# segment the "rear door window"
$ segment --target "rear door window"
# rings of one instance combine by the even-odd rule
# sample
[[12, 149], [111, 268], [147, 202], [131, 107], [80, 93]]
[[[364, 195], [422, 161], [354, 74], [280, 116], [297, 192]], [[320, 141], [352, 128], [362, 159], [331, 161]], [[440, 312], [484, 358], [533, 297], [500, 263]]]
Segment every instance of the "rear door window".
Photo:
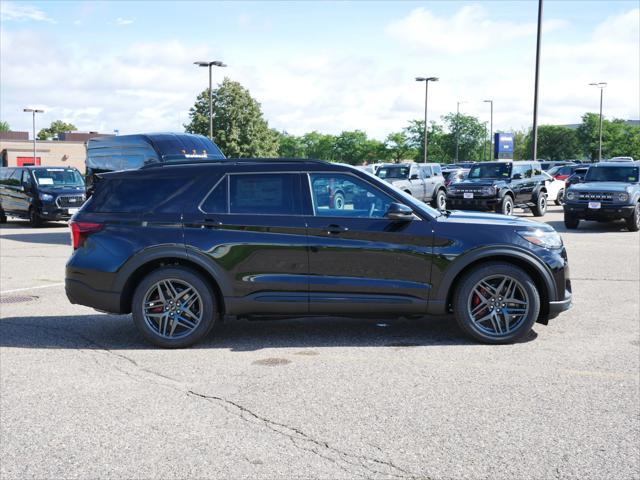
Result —
[[193, 181], [185, 181], [185, 178], [138, 178], [134, 179], [115, 179], [104, 182], [94, 195], [91, 202], [92, 210], [101, 213], [145, 213], [154, 212], [173, 213], [182, 211], [182, 199], [193, 183]]
[[229, 174], [229, 213], [236, 214], [281, 215], [297, 215], [302, 214], [299, 175], [295, 173], [253, 173], [249, 174]]

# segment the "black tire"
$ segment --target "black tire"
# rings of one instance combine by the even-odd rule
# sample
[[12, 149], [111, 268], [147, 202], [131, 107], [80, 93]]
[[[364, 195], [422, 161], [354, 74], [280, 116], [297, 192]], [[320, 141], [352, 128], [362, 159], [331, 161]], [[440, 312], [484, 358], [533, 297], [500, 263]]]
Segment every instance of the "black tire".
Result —
[[2, 209], [1, 211], [0, 209], [0, 223], [6, 223], [7, 221], [7, 217]]
[[[159, 268], [147, 275], [137, 286], [132, 301], [132, 314], [134, 322], [143, 337], [149, 342], [159, 347], [166, 348], [185, 348], [195, 344], [201, 340], [211, 331], [218, 313], [215, 295], [211, 286], [203, 276], [191, 269], [179, 266]], [[155, 331], [147, 322], [144, 311], [145, 300], [156, 283], [169, 280], [178, 283], [182, 283], [191, 287], [199, 296], [200, 303], [198, 311], [201, 312], [201, 318], [194, 328], [178, 338], [168, 338]], [[165, 318], [166, 325], [173, 326], [173, 319]]]
[[563, 205], [564, 201], [564, 189], [561, 189], [560, 191], [559, 189], [555, 203], [558, 207], [559, 206]]
[[514, 203], [513, 198], [509, 195], [505, 195], [501, 201], [496, 205], [496, 212], [506, 215], [513, 215], [514, 207]]
[[[540, 295], [533, 280], [524, 270], [511, 264], [500, 262], [493, 262], [480, 265], [464, 275], [458, 284], [454, 295], [453, 304], [454, 315], [459, 326], [466, 334], [483, 343], [496, 344], [503, 344], [514, 343], [521, 340], [529, 334], [540, 313]], [[495, 278], [501, 276], [507, 277], [515, 281], [519, 292], [523, 294], [521, 298], [526, 302], [527, 310], [516, 322], [511, 331], [498, 318], [497, 322], [500, 328], [504, 327], [505, 333], [493, 333], [487, 332], [491, 328], [484, 327], [473, 320], [469, 305], [474, 301], [475, 293], [474, 289], [480, 281]], [[489, 315], [505, 315], [497, 308], [495, 313], [489, 312]], [[494, 321], [490, 320], [492, 326], [496, 326]], [[504, 306], [498, 307], [504, 310]]]
[[640, 202], [636, 204], [633, 214], [625, 219], [626, 225], [629, 231], [636, 232], [640, 230]]
[[446, 201], [447, 199], [445, 191], [443, 189], [439, 189], [436, 194], [434, 198], [432, 203], [433, 207], [441, 211], [446, 210]]
[[579, 225], [580, 221], [580, 219], [570, 214], [565, 213], [564, 216], [564, 224], [567, 229], [577, 229]]
[[34, 228], [38, 228], [42, 226], [43, 222], [42, 218], [38, 215], [37, 211], [36, 211], [33, 207], [29, 209], [29, 222], [30, 226]]
[[411, 191], [407, 190], [404, 191], [407, 195], [412, 196], [412, 195]]
[[343, 193], [341, 192], [337, 192], [334, 194], [333, 201], [333, 208], [336, 209], [344, 209], [345, 203], [345, 198]]
[[547, 194], [544, 192], [540, 192], [537, 197], [535, 205], [531, 208], [533, 215], [537, 217], [541, 217], [545, 215], [547, 208]]

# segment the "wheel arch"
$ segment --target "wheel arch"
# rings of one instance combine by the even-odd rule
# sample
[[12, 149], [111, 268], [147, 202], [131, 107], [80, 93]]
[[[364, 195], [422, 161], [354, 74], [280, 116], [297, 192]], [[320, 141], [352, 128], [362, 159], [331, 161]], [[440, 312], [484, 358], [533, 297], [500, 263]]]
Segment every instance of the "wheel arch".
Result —
[[166, 266], [181, 266], [189, 268], [202, 275], [212, 288], [221, 313], [226, 312], [225, 297], [228, 289], [220, 272], [216, 272], [217, 268], [211, 266], [211, 262], [197, 254], [188, 254], [184, 247], [174, 247], [164, 248], [160, 247], [142, 253], [132, 259], [121, 268], [115, 283], [115, 290], [121, 292], [120, 301], [120, 312], [125, 313], [131, 313], [131, 304], [136, 287], [143, 278], [154, 270]]
[[551, 273], [543, 263], [525, 252], [519, 250], [503, 249], [483, 249], [483, 251], [473, 252], [458, 260], [446, 273], [439, 289], [441, 294], [439, 298], [444, 298], [444, 311], [450, 313], [454, 294], [462, 278], [470, 271], [484, 264], [495, 262], [504, 262], [521, 268], [531, 276], [540, 294], [541, 306], [539, 319], [545, 319], [548, 314], [549, 302], [557, 300], [556, 295], [555, 282]]

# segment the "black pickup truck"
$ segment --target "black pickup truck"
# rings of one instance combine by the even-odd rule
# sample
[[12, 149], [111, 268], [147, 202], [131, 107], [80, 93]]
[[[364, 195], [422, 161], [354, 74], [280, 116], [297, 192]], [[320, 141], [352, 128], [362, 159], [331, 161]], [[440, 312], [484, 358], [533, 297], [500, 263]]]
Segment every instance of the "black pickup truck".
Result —
[[472, 166], [466, 179], [449, 187], [447, 194], [447, 207], [452, 209], [473, 210], [492, 210], [507, 215], [512, 215], [514, 207], [530, 208], [534, 216], [542, 216], [546, 213], [547, 205], [547, 193], [545, 181], [540, 164], [532, 161], [497, 161], [479, 163]]

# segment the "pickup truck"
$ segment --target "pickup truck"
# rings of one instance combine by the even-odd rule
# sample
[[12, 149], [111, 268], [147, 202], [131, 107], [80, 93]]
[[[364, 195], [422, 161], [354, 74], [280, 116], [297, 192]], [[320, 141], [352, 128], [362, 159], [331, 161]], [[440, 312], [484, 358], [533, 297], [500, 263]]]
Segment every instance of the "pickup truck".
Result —
[[446, 210], [446, 199], [447, 201], [445, 182], [440, 165], [433, 163], [400, 163], [398, 164], [387, 164], [383, 165], [377, 170], [376, 175], [394, 186], [416, 198], [426, 203], [431, 203], [433, 207], [442, 210]]

